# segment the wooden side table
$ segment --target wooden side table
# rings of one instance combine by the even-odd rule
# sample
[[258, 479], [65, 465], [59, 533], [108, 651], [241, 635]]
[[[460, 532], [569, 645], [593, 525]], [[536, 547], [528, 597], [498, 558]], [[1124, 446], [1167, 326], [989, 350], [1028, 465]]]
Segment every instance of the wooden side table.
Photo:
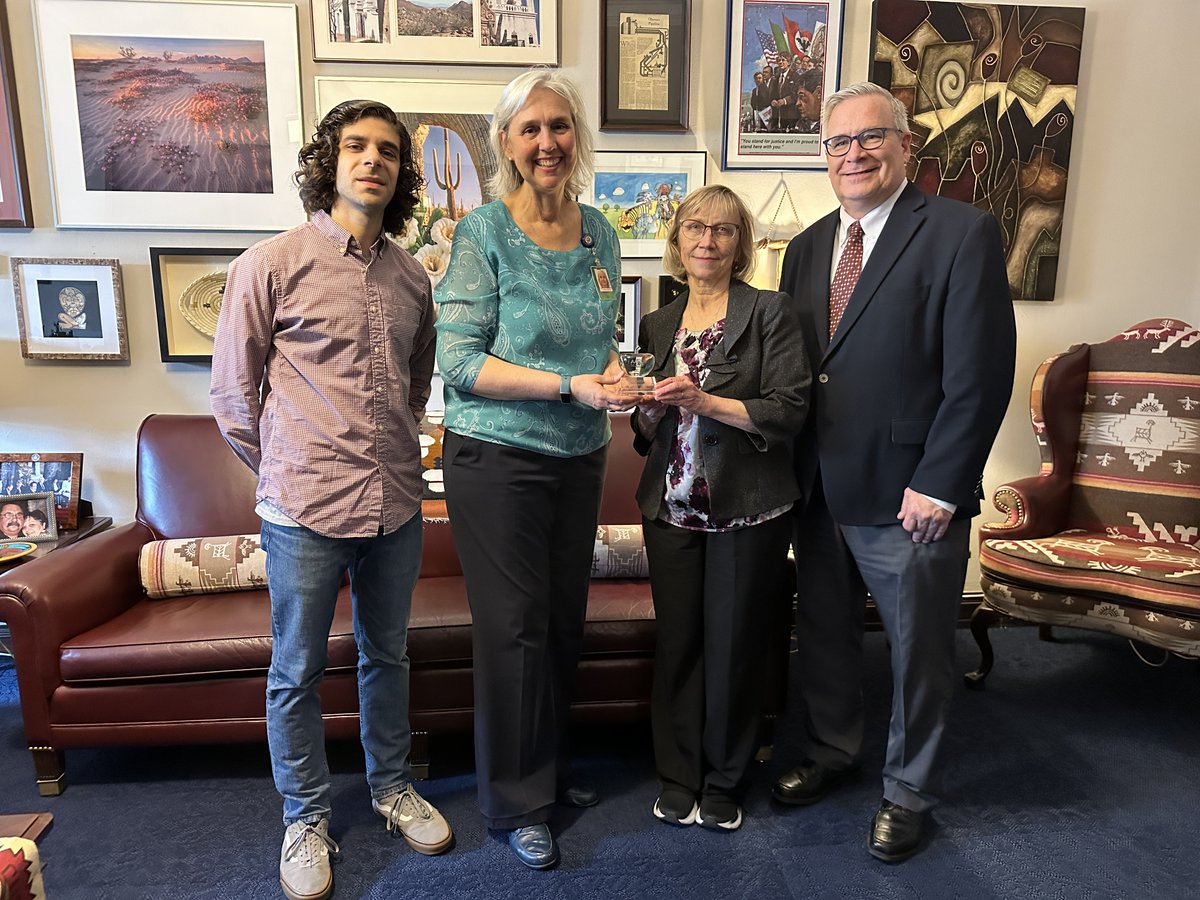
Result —
[[0, 815], [0, 836], [18, 837], [37, 842], [47, 833], [51, 830], [53, 823], [53, 815], [47, 811], [42, 813], [33, 813]]

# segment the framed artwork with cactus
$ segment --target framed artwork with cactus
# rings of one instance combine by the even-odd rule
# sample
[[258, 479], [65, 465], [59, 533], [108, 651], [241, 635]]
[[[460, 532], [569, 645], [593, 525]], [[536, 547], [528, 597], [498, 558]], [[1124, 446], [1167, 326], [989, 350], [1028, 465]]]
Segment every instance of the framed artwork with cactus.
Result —
[[303, 134], [300, 99], [297, 11], [293, 4], [147, 0], [34, 0], [47, 138], [57, 227], [168, 228], [279, 231], [304, 219], [291, 178]]
[[365, 0], [312, 0], [313, 56], [316, 61], [521, 65], [559, 65], [559, 0]]
[[412, 137], [414, 158], [425, 180], [423, 195], [414, 215], [401, 233], [391, 238], [421, 262], [435, 287], [445, 273], [455, 224], [467, 212], [494, 199], [486, 186], [496, 167], [488, 142], [488, 126], [505, 83], [373, 78], [316, 77], [315, 93], [318, 116], [348, 99], [367, 98], [389, 104]]

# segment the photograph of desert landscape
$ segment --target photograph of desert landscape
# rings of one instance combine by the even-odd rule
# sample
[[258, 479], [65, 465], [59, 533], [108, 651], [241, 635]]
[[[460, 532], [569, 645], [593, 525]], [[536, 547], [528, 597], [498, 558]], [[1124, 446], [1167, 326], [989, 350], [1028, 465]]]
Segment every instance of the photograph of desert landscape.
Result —
[[262, 41], [73, 35], [71, 42], [86, 190], [91, 191], [198, 192], [269, 194], [273, 191], [264, 49]]

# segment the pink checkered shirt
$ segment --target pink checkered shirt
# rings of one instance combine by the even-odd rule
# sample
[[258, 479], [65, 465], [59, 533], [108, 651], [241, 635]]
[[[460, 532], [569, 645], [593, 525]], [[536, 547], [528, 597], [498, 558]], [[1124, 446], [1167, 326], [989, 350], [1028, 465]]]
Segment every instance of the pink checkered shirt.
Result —
[[210, 396], [213, 413], [229, 445], [259, 476], [257, 498], [319, 534], [336, 537], [364, 537], [395, 531], [419, 510], [421, 493], [420, 454], [417, 425], [429, 395], [435, 349], [431, 286], [422, 266], [382, 236], [365, 259], [352, 236], [321, 211], [309, 222], [254, 245], [230, 265], [215, 341]]

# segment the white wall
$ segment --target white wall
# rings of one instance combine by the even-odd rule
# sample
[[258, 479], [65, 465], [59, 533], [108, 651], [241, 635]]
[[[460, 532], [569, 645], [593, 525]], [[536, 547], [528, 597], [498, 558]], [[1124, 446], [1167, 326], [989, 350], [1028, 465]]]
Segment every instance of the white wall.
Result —
[[[985, 479], [988, 492], [1004, 480], [1035, 472], [1038, 458], [1027, 424], [1027, 386], [1039, 361], [1072, 342], [1102, 340], [1143, 317], [1175, 316], [1200, 325], [1200, 253], [1194, 248], [1195, 210], [1200, 204], [1200, 182], [1193, 159], [1200, 145], [1200, 124], [1191, 90], [1191, 36], [1200, 30], [1200, 5], [1193, 0], [1153, 0], [1133, 8], [1124, 0], [1090, 0], [1087, 15], [1057, 300], [1016, 304], [1019, 338], [1017, 388]], [[258, 236], [231, 232], [57, 231], [53, 223], [31, 0], [8, 0], [19, 101], [36, 229], [0, 233], [0, 452], [84, 452], [83, 495], [93, 500], [97, 511], [124, 522], [134, 516], [133, 445], [137, 424], [150, 412], [206, 413], [208, 366], [160, 362], [148, 246], [244, 246]], [[128, 364], [25, 361], [21, 356], [7, 257], [119, 257], [122, 265], [130, 348]], [[724, 83], [726, 4], [720, 0], [693, 0], [690, 133], [679, 135], [600, 134], [599, 149], [708, 150], [710, 180], [726, 182], [744, 193], [765, 228], [778, 200], [779, 173], [727, 173], [719, 171]], [[306, 117], [312, 118], [314, 74], [506, 81], [516, 70], [490, 67], [432, 67], [311, 63], [310, 4], [299, 3], [303, 100]], [[562, 64], [579, 81], [594, 112], [598, 104], [598, 0], [563, 0]], [[846, 0], [842, 84], [867, 77], [871, 14], [870, 0]], [[824, 172], [786, 174], [805, 225], [836, 205]], [[656, 277], [660, 268], [655, 260], [628, 260], [626, 272]]]

